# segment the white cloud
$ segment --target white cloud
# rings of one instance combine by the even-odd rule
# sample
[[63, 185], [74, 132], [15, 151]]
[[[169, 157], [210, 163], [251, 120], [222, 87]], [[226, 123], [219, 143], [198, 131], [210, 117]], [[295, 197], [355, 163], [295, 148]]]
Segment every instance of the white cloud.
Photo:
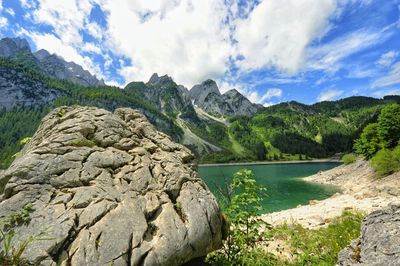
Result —
[[280, 1], [263, 1], [253, 10], [248, 19], [238, 21], [235, 38], [238, 42], [237, 47], [237, 55], [241, 55], [245, 58], [237, 63], [242, 70], [247, 71], [268, 67], [275, 67], [281, 70], [291, 73], [297, 72], [305, 63], [307, 46], [316, 38], [323, 36], [329, 26], [329, 18], [334, 12], [337, 6], [335, 0], [321, 0], [317, 1], [309, 0], [284, 0]]
[[386, 75], [382, 77], [379, 78], [373, 82], [371, 87], [374, 88], [384, 87], [393, 85], [398, 84], [400, 84], [400, 62], [398, 62], [393, 65], [392, 66], [390, 72]]
[[394, 50], [387, 52], [383, 54], [377, 62], [378, 65], [385, 67], [392, 65], [399, 53], [396, 51], [392, 51]]
[[321, 46], [313, 47], [309, 48], [308, 68], [312, 70], [321, 70], [329, 72], [334, 73], [342, 67], [340, 61], [355, 53], [360, 51], [386, 39], [387, 35], [383, 32], [357, 31], [343, 36], [336, 39], [328, 43]]
[[340, 96], [344, 93], [344, 91], [332, 89], [331, 89], [321, 92], [317, 99], [319, 102], [324, 101], [329, 101], [337, 99]]
[[95, 22], [91, 22], [86, 25], [86, 29], [88, 30], [89, 34], [93, 36], [94, 38], [98, 39], [102, 39], [103, 33], [102, 33], [103, 31], [100, 26], [96, 23]]
[[6, 8], [5, 11], [7, 13], [11, 16], [15, 16], [15, 11], [11, 8]]
[[4, 10], [3, 9], [3, 7], [2, 0], [0, 0], [0, 11]]
[[381, 98], [387, 95], [400, 95], [400, 89], [395, 89], [393, 90], [380, 90], [373, 93], [374, 96], [377, 97]]
[[208, 78], [217, 78], [223, 75], [228, 69], [227, 62], [232, 53], [229, 37], [229, 27], [223, 23], [227, 11], [223, 0], [196, 1], [138, 1], [134, 2], [127, 0], [101, 0], [101, 8], [108, 14], [107, 19], [108, 30], [105, 36], [110, 49], [117, 52], [131, 60], [133, 65], [120, 70], [120, 74], [124, 76], [127, 82], [131, 80], [147, 80], [154, 71], [160, 74], [166, 73], [172, 76], [177, 82], [189, 87]]
[[26, 9], [28, 9], [35, 8], [37, 5], [38, 4], [34, 1], [30, 0], [20, 0], [21, 6]]
[[62, 0], [41, 0], [37, 9], [33, 13], [33, 18], [36, 23], [44, 23], [53, 27], [56, 34], [61, 38], [63, 43], [72, 46], [78, 45], [82, 43], [82, 37], [80, 31], [84, 28], [86, 19], [89, 15], [92, 8], [92, 4], [90, 0], [72, 0], [68, 1]]
[[100, 55], [101, 51], [100, 47], [99, 47], [92, 43], [85, 43], [83, 47], [82, 46], [82, 51], [95, 53]]
[[253, 91], [249, 94], [248, 95], [249, 100], [253, 102], [254, 103], [265, 104], [263, 105], [267, 104], [267, 106], [272, 105], [268, 101], [273, 98], [278, 98], [282, 97], [282, 90], [278, 88], [270, 88], [263, 94], [265, 95], [260, 95], [257, 91]]
[[4, 17], [0, 17], [0, 27], [4, 27], [8, 25], [8, 21], [7, 18]]

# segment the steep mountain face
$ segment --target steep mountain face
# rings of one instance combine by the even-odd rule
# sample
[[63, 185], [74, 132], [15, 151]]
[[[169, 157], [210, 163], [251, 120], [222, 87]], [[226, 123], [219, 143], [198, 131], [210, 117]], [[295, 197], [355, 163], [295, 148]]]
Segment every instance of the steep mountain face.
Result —
[[44, 74], [52, 78], [66, 80], [85, 86], [103, 86], [105, 85], [103, 80], [99, 80], [94, 76], [80, 66], [72, 62], [67, 62], [62, 58], [56, 55], [52, 55], [45, 50], [40, 50], [32, 54], [29, 44], [25, 39], [17, 38], [5, 38], [0, 41], [0, 57], [12, 60], [34, 68], [41, 71]]
[[33, 106], [34, 107], [46, 105], [64, 94], [61, 91], [53, 89], [39, 81], [34, 79], [20, 71], [0, 64], [0, 108], [4, 108], [5, 110], [9, 110], [16, 106], [23, 107]]
[[168, 115], [181, 117], [190, 120], [193, 122], [199, 121], [196, 114], [187, 92], [188, 92], [186, 88], [175, 83], [172, 78], [166, 75], [162, 76], [158, 76], [155, 72], [151, 77], [147, 83], [139, 82], [132, 82], [125, 87], [125, 90], [131, 93], [136, 94], [157, 109]]
[[220, 116], [230, 117], [239, 115], [244, 116], [250, 116], [258, 111], [263, 108], [261, 105], [257, 105], [252, 103], [235, 89], [229, 91], [221, 95], [218, 88], [217, 84], [212, 80], [207, 80], [202, 83], [197, 85], [196, 85], [190, 90], [189, 95], [192, 100], [193, 104], [208, 113], [213, 115]]

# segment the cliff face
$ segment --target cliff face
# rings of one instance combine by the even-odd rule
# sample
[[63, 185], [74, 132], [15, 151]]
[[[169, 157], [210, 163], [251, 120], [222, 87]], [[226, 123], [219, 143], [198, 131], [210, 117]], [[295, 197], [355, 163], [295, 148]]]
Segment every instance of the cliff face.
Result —
[[47, 104], [63, 94], [60, 91], [50, 88], [42, 83], [29, 77], [21, 71], [11, 69], [5, 66], [0, 66], [0, 107], [9, 110], [16, 106], [39, 106]]
[[217, 85], [215, 81], [211, 80], [207, 80], [202, 83], [194, 86], [189, 92], [189, 95], [192, 100], [193, 104], [202, 109], [206, 112], [210, 114], [221, 116], [227, 116], [227, 117], [240, 115], [243, 116], [250, 116], [258, 111], [263, 108], [263, 106], [252, 103], [245, 97], [235, 89], [230, 90], [223, 94], [220, 93]]
[[169, 137], [155, 130], [141, 113], [128, 108], [118, 109], [113, 113], [92, 107], [66, 107], [56, 109], [44, 118], [38, 130], [9, 169], [0, 173], [0, 182], [4, 188], [0, 205], [0, 217], [4, 217], [30, 203], [34, 208], [29, 225], [15, 228], [15, 238], [12, 244], [17, 245], [30, 236], [41, 234], [46, 239], [32, 242], [22, 255], [31, 262], [50, 266], [58, 263], [70, 265], [167, 265], [177, 265], [185, 263], [193, 258], [200, 257], [221, 246], [221, 231], [223, 220], [216, 200], [201, 179], [192, 168], [191, 161], [193, 157], [188, 149], [171, 141]]

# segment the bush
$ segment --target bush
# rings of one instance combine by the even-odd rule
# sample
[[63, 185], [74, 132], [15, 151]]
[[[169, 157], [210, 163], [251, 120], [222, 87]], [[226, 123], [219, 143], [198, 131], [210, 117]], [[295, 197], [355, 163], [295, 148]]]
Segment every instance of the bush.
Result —
[[342, 159], [344, 163], [345, 164], [347, 165], [353, 163], [357, 160], [356, 156], [355, 156], [352, 154], [345, 154], [342, 158]]
[[400, 150], [399, 146], [394, 149], [396, 150], [391, 151], [387, 149], [383, 149], [377, 152], [377, 154], [372, 158], [370, 162], [371, 166], [376, 172], [380, 177], [388, 175], [400, 170], [400, 160], [399, 153], [400, 155]]
[[250, 170], [242, 169], [234, 175], [232, 182], [228, 187], [228, 193], [224, 210], [230, 224], [227, 237], [222, 249], [208, 255], [207, 261], [213, 265], [275, 265], [276, 259], [273, 255], [259, 249], [257, 245], [267, 240], [267, 236], [266, 232], [271, 228], [270, 225], [263, 221], [258, 215], [261, 210], [261, 201], [266, 189], [264, 187], [257, 185], [254, 176]]

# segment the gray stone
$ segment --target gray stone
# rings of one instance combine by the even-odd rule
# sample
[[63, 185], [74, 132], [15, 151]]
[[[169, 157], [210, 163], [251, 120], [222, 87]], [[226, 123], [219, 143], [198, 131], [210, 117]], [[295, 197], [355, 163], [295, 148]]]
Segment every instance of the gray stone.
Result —
[[339, 256], [338, 265], [351, 266], [355, 265], [370, 266], [375, 265], [396, 266], [400, 265], [400, 205], [394, 206], [395, 205], [389, 207], [372, 213], [365, 218], [362, 224], [360, 239], [354, 240], [350, 246], [340, 252]]
[[221, 116], [234, 116], [238, 115], [249, 116], [255, 113], [263, 107], [261, 105], [253, 104], [245, 97], [235, 89], [230, 90], [225, 93], [221, 95], [218, 88], [217, 84], [212, 80], [207, 80], [202, 83], [194, 86], [189, 92], [189, 95], [192, 100], [194, 105], [202, 109], [208, 113], [212, 115]]
[[[117, 109], [114, 114], [107, 111], [91, 107], [63, 107], [55, 110], [45, 117], [37, 132], [8, 170], [0, 172], [0, 182], [6, 184], [0, 205], [0, 217], [4, 217], [32, 202], [34, 210], [29, 224], [15, 228], [16, 238], [12, 241], [15, 246], [30, 237], [38, 237], [44, 240], [34, 240], [23, 253], [23, 257], [33, 263], [44, 265], [138, 265], [178, 265], [203, 256], [221, 246], [221, 231], [223, 220], [216, 200], [198, 175], [191, 168], [193, 156], [186, 147], [172, 142], [168, 136], [156, 131], [141, 113], [131, 109]], [[86, 141], [96, 139], [93, 143]]]

